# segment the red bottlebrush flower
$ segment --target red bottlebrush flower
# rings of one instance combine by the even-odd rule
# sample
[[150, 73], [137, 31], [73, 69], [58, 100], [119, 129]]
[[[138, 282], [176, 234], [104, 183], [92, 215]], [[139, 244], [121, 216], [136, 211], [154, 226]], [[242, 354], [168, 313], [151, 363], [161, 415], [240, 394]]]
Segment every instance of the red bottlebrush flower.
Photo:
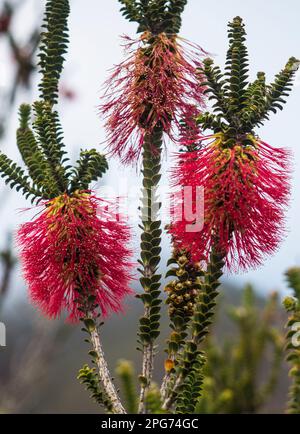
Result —
[[134, 41], [126, 37], [126, 48], [130, 53], [129, 58], [119, 65], [115, 67], [111, 76], [107, 83], [107, 89], [105, 94], [106, 102], [101, 107], [101, 113], [106, 120], [106, 127], [108, 134], [108, 148], [111, 153], [121, 158], [123, 162], [128, 163], [136, 161], [140, 154], [145, 136], [152, 133], [156, 127], [161, 127], [166, 134], [173, 139], [177, 138], [175, 132], [180, 125], [180, 120], [183, 114], [189, 111], [190, 107], [196, 105], [200, 107], [204, 105], [203, 89], [197, 76], [197, 67], [201, 66], [200, 60], [203, 50], [199, 47], [191, 44], [176, 36], [167, 36], [164, 32], [154, 37], [146, 31], [138, 41]]
[[175, 242], [179, 247], [187, 248], [195, 261], [208, 260], [209, 254], [213, 246], [227, 255], [227, 268], [232, 269], [239, 268], [244, 269], [260, 265], [265, 255], [275, 252], [284, 234], [285, 209], [288, 203], [290, 188], [289, 152], [284, 149], [276, 149], [252, 136], [247, 136], [253, 145], [245, 146], [239, 143], [229, 148], [222, 147], [223, 141], [221, 134], [216, 134], [213, 142], [202, 149], [181, 154], [178, 158], [178, 163], [173, 171], [174, 180], [173, 185], [178, 189], [188, 186], [192, 187], [193, 195], [192, 212], [196, 214], [196, 186], [204, 187], [204, 219], [202, 229], [195, 232], [187, 231], [187, 225], [194, 224], [196, 220], [187, 220], [183, 212], [183, 219], [172, 222], [170, 230]]
[[[88, 296], [93, 296], [104, 316], [110, 311], [120, 311], [123, 297], [131, 293], [129, 286], [131, 277], [130, 250], [128, 246], [130, 238], [128, 229], [125, 224], [119, 221], [104, 207], [105, 203], [86, 192], [79, 191], [70, 196], [64, 194], [46, 203], [46, 207], [36, 220], [23, 224], [18, 233], [18, 241], [21, 248], [21, 256], [25, 278], [29, 285], [30, 295], [34, 303], [49, 317], [57, 317], [64, 308], [68, 311], [70, 320], [78, 320], [83, 314], [77, 309], [82, 307]], [[100, 209], [101, 219], [98, 214]]]

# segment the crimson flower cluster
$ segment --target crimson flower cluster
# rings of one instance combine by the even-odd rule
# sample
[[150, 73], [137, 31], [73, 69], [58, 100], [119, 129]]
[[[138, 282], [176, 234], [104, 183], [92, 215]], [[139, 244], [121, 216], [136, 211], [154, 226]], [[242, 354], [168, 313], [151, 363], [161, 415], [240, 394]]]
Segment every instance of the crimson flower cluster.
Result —
[[200, 59], [204, 52], [201, 48], [186, 41], [175, 35], [171, 36], [164, 33], [154, 36], [146, 32], [137, 40], [132, 40], [126, 36], [126, 51], [130, 53], [128, 58], [114, 69], [111, 76], [106, 84], [105, 102], [101, 105], [100, 111], [106, 120], [106, 127], [108, 135], [108, 148], [112, 155], [119, 156], [124, 163], [135, 163], [141, 152], [145, 137], [150, 134], [159, 126], [171, 139], [175, 140], [182, 115], [190, 110], [191, 106], [203, 107], [204, 101], [203, 92], [197, 72], [197, 68], [201, 66]]
[[81, 310], [89, 297], [93, 296], [93, 305], [99, 305], [101, 312], [104, 316], [110, 311], [119, 312], [121, 308], [123, 298], [132, 292], [129, 286], [131, 275], [131, 265], [130, 261], [131, 251], [129, 247], [130, 235], [127, 226], [120, 220], [120, 216], [113, 215], [107, 207], [107, 203], [84, 191], [78, 191], [71, 195], [63, 194], [45, 203], [39, 216], [34, 220], [23, 224], [18, 233], [18, 240], [21, 250], [21, 257], [23, 264], [24, 276], [29, 286], [30, 295], [34, 303], [49, 317], [56, 317], [65, 309], [69, 312], [69, 320], [78, 320], [82, 315]]
[[[248, 135], [248, 145], [237, 143], [231, 147], [224, 147], [224, 138], [221, 133], [212, 136], [212, 140], [201, 149], [178, 154], [176, 163], [172, 173], [173, 185], [176, 190], [184, 191], [184, 186], [190, 186], [193, 192], [191, 208], [193, 213], [196, 213], [197, 187], [204, 187], [204, 220], [202, 229], [195, 232], [187, 230], [188, 225], [194, 224], [195, 220], [190, 221], [185, 217], [186, 211], [182, 209], [183, 218], [177, 221], [173, 221], [170, 228], [175, 244], [190, 251], [195, 261], [208, 260], [210, 251], [213, 247], [226, 255], [228, 269], [245, 269], [258, 266], [265, 256], [275, 252], [284, 235], [285, 210], [288, 203], [290, 190], [290, 156], [287, 150], [274, 148], [254, 136]], [[184, 200], [181, 201], [182, 208], [184, 208]]]

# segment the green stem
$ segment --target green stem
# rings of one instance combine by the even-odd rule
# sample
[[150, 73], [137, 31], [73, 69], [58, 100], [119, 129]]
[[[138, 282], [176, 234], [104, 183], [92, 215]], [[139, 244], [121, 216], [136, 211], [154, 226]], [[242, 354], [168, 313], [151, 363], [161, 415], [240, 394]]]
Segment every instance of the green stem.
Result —
[[142, 373], [140, 377], [141, 386], [139, 404], [139, 413], [146, 413], [146, 408], [145, 399], [147, 391], [151, 383], [155, 350], [155, 340], [159, 336], [161, 295], [160, 284], [161, 276], [157, 272], [160, 261], [161, 246], [161, 221], [158, 220], [158, 212], [161, 205], [157, 198], [157, 190], [160, 178], [162, 141], [162, 129], [157, 127], [151, 135], [145, 138], [143, 156], [143, 188], [141, 212], [141, 227], [142, 231], [141, 238], [141, 258], [139, 262], [141, 266], [139, 270], [142, 275], [140, 281], [144, 291], [139, 297], [142, 301], [145, 309], [143, 317], [140, 320], [139, 335], [139, 342], [143, 355]]
[[185, 381], [195, 364], [198, 364], [202, 354], [200, 350], [201, 345], [209, 333], [209, 326], [211, 325], [216, 303], [216, 298], [219, 294], [217, 290], [220, 284], [220, 278], [223, 274], [224, 260], [224, 254], [221, 254], [212, 249], [208, 266], [204, 276], [203, 285], [196, 303], [194, 315], [191, 324], [191, 331], [192, 335], [185, 345], [179, 361], [178, 369], [173, 384], [169, 384], [167, 396], [164, 401], [163, 409], [168, 410], [172, 407], [179, 393], [184, 393], [185, 389]]
[[174, 248], [173, 254], [167, 265], [173, 264], [175, 266], [169, 270], [166, 277], [173, 276], [176, 278], [167, 284], [165, 290], [168, 295], [166, 302], [169, 307], [169, 312], [171, 333], [167, 341], [167, 351], [168, 358], [165, 363], [165, 367], [166, 373], [162, 382], [161, 391], [162, 400], [164, 400], [168, 392], [168, 386], [174, 373], [176, 372], [176, 367], [181, 350], [184, 346], [188, 335], [187, 330], [194, 313], [195, 305], [199, 291], [202, 287], [202, 283], [201, 279], [204, 274], [199, 265], [193, 262], [189, 253], [184, 250], [179, 250]]

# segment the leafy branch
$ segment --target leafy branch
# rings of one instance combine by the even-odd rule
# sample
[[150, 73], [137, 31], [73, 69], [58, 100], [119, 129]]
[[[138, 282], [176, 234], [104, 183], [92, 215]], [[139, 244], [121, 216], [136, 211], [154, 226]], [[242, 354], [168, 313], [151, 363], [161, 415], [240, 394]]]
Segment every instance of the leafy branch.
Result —
[[229, 48], [227, 54], [225, 70], [224, 74], [219, 67], [214, 65], [214, 61], [209, 58], [204, 61], [203, 68], [199, 68], [200, 76], [204, 77], [202, 84], [207, 87], [206, 92], [210, 100], [214, 100], [213, 113], [205, 113], [199, 116], [198, 121], [203, 130], [211, 129], [216, 133], [221, 131], [229, 137], [234, 137], [253, 132], [255, 127], [262, 125], [264, 120], [269, 119], [270, 112], [276, 113], [278, 109], [282, 110], [284, 103], [291, 90], [293, 80], [300, 64], [296, 58], [291, 57], [284, 68], [276, 76], [274, 82], [269, 85], [265, 84], [265, 75], [262, 71], [257, 74], [257, 78], [253, 83], [249, 82], [249, 61], [246, 43], [246, 34], [243, 21], [240, 17], [236, 17], [228, 26]]
[[138, 32], [143, 32], [148, 31], [155, 35], [163, 32], [171, 34], [175, 34], [179, 32], [182, 23], [181, 16], [187, 3], [187, 0], [118, 0], [123, 5], [121, 11], [125, 18], [131, 21], [139, 23]]

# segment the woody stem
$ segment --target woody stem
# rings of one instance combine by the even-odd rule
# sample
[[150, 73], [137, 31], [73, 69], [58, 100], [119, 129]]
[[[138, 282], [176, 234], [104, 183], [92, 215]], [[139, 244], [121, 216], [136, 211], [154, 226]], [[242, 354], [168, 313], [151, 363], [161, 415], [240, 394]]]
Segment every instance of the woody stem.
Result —
[[[112, 411], [115, 414], [126, 414], [126, 410], [124, 408], [122, 404], [119, 396], [111, 377], [108, 366], [106, 361], [101, 343], [100, 336], [95, 322], [95, 326], [90, 327], [88, 331], [89, 331], [91, 343], [95, 354], [94, 360], [97, 366], [98, 370], [99, 378], [103, 389], [111, 405]], [[88, 312], [87, 319], [94, 321], [93, 315]]]

